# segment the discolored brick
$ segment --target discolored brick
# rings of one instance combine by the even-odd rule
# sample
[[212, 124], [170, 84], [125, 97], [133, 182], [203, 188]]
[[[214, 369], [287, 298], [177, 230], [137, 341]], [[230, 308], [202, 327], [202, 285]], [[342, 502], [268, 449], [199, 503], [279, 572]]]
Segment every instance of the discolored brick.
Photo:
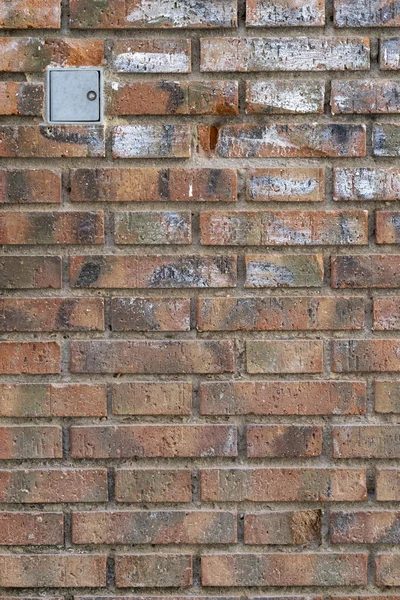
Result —
[[399, 527], [400, 513], [392, 511], [341, 511], [339, 512], [333, 511], [330, 516], [331, 543], [338, 544], [357, 543], [362, 544], [366, 543], [371, 544], [379, 543], [392, 544], [398, 544], [400, 538]]
[[0, 204], [23, 204], [44, 203], [61, 204], [61, 172], [47, 169], [0, 169]]
[[400, 255], [365, 254], [367, 255], [349, 256], [344, 255], [332, 257], [332, 271], [331, 286], [334, 288], [398, 288], [400, 285]]
[[16, 425], [14, 426], [0, 426], [0, 460], [44, 459], [63, 458], [62, 443], [62, 427], [49, 425], [41, 426]]
[[60, 0], [10, 0], [1, 7], [0, 16], [0, 28], [5, 29], [28, 29], [35, 28], [40, 29], [49, 28], [58, 29], [61, 25], [61, 4]]
[[383, 501], [385, 502], [390, 501], [398, 501], [400, 498], [400, 471], [395, 469], [380, 469], [378, 468], [376, 472], [376, 498], [378, 502]]
[[56, 513], [46, 512], [41, 513], [25, 512], [1, 512], [0, 517], [0, 545], [30, 546], [57, 545], [63, 545], [64, 541], [64, 531], [63, 514], [60, 512]]
[[178, 40], [146, 39], [132, 39], [128, 40], [116, 39], [113, 44], [112, 55], [112, 67], [115, 72], [126, 73], [191, 73], [191, 41], [182, 39]]
[[396, 168], [382, 167], [377, 168], [336, 168], [333, 170], [334, 180], [334, 186], [333, 199], [337, 201], [394, 201], [400, 199], [400, 170]]
[[288, 341], [284, 340], [266, 341], [252, 341], [246, 341], [246, 357], [247, 371], [252, 374], [257, 373], [320, 373], [323, 369], [323, 347], [322, 342], [318, 341], [302, 340]]
[[316, 202], [323, 201], [325, 194], [325, 177], [323, 168], [311, 168], [284, 168], [250, 169], [246, 171], [246, 200], [251, 201], [284, 202]]
[[276, 288], [279, 287], [318, 287], [322, 285], [324, 277], [323, 255], [319, 254], [281, 254], [246, 255], [245, 259], [246, 269], [245, 288], [262, 287]]
[[41, 84], [23, 83], [7, 81], [8, 82], [0, 82], [0, 115], [7, 115], [30, 116], [39, 116], [42, 114], [44, 97], [43, 92], [43, 87]]
[[144, 502], [158, 503], [167, 502], [179, 503], [192, 501], [191, 472], [189, 470], [181, 469], [170, 470], [166, 469], [159, 470], [153, 469], [136, 469], [116, 469], [115, 474], [115, 497], [117, 502], [131, 502], [135, 503]]
[[373, 339], [371, 340], [341, 340], [332, 342], [332, 368], [334, 372], [397, 372], [400, 370], [400, 341], [395, 339]]
[[332, 114], [395, 114], [400, 112], [400, 86], [396, 81], [378, 80], [370, 80], [366, 81], [362, 79], [360, 80], [336, 80], [332, 82], [331, 97]]
[[12, 375], [29, 374], [33, 375], [46, 374], [54, 374], [60, 372], [60, 346], [55, 342], [0, 342], [0, 374], [8, 374]]
[[398, 443], [400, 432], [400, 427], [388, 425], [375, 425], [339, 426], [333, 427], [333, 456], [336, 458], [396, 458], [400, 457], [400, 452]]
[[319, 114], [323, 114], [324, 110], [324, 105], [325, 87], [324, 82], [313, 82], [306, 80], [301, 81], [293, 80], [272, 79], [267, 81], [256, 81], [246, 82], [246, 113], [251, 114], [305, 114], [310, 113]]
[[276, 3], [271, 0], [246, 0], [246, 26], [251, 27], [308, 26], [323, 26], [325, 23], [325, 7], [322, 0], [312, 0], [310, 2], [287, 0], [280, 0]]
[[164, 125], [121, 125], [113, 127], [112, 132], [112, 146], [113, 158], [190, 158], [191, 154], [191, 132], [190, 125], [184, 125], [166, 124]]
[[380, 39], [380, 51], [379, 55], [380, 59], [380, 69], [385, 70], [396, 70], [400, 69], [400, 38], [391, 38], [387, 39]]
[[382, 380], [375, 380], [374, 385], [375, 407], [375, 411], [378, 413], [400, 413], [400, 384], [398, 381]]
[[32, 289], [61, 288], [61, 257], [55, 256], [2, 256], [0, 259], [0, 289]]
[[322, 428], [318, 426], [306, 425], [302, 426], [288, 425], [248, 425], [246, 429], [247, 455], [250, 458], [277, 457], [286, 458], [291, 458], [314, 457], [322, 454]]
[[279, 511], [248, 514], [244, 514], [244, 543], [254, 545], [319, 545], [321, 542], [321, 526], [322, 528], [321, 510], [300, 510], [279, 512]]
[[121, 383], [112, 385], [112, 413], [118, 415], [190, 415], [192, 404], [192, 383], [170, 382], [133, 382], [131, 383]]
[[192, 230], [191, 213], [171, 211], [165, 212], [142, 212], [118, 212], [114, 214], [115, 224], [114, 240], [116, 244], [153, 245], [170, 245], [191, 244], [192, 240]]
[[142, 554], [138, 555], [116, 555], [115, 560], [116, 588], [136, 587], [138, 588], [155, 587], [187, 587], [191, 585], [193, 580], [192, 573], [192, 556], [183, 554]]
[[128, 298], [112, 298], [111, 305], [111, 327], [113, 331], [190, 331], [190, 299], [186, 298], [148, 298], [130, 297]]

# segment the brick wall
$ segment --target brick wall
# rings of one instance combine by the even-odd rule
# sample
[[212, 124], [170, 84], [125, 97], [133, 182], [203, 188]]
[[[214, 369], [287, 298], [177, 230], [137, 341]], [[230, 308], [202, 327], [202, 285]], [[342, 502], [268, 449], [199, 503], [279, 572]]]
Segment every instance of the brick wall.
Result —
[[[102, 597], [241, 598], [351, 599], [400, 593], [400, 299], [400, 28], [400, 0], [334, 0], [334, 7], [319, 0], [246, 0], [165, 0], [51, 0], [0, 0], [0, 205], [0, 330], [0, 596], [78, 600]], [[105, 66], [106, 126], [47, 126], [43, 120], [43, 81], [47, 66]]]

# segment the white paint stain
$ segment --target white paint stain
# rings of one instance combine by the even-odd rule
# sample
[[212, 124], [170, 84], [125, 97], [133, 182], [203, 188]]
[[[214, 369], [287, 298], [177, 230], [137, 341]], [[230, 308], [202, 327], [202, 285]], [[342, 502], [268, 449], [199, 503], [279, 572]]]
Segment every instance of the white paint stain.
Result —
[[140, 4], [126, 16], [126, 20], [131, 23], [144, 23], [148, 26], [161, 25], [177, 27], [177, 28], [204, 24], [210, 26], [231, 26], [236, 19], [235, 3], [231, 0], [220, 0], [217, 2], [211, 0], [141, 0]]
[[190, 71], [190, 61], [188, 55], [184, 53], [171, 53], [129, 52], [118, 54], [114, 60], [114, 68], [119, 72], [159, 73], [168, 73], [177, 72], [181, 73]]

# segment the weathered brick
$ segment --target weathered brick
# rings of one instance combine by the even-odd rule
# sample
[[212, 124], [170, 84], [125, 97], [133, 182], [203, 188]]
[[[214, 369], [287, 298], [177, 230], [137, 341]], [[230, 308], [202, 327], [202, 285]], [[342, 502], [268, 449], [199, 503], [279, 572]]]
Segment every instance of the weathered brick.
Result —
[[352, 113], [365, 114], [377, 114], [400, 113], [400, 84], [394, 81], [378, 80], [337, 80], [332, 82], [331, 93], [331, 98], [332, 114]]
[[102, 168], [98, 169], [71, 169], [71, 201], [82, 202], [225, 202], [235, 202], [237, 195], [237, 182], [236, 171], [231, 169], [190, 169], [168, 168], [164, 169], [148, 168], [137, 169]]
[[324, 169], [311, 167], [303, 168], [278, 168], [259, 169], [246, 170], [246, 200], [251, 201], [292, 202], [316, 202], [323, 201], [325, 196], [325, 180]]
[[270, 0], [246, 0], [246, 24], [248, 27], [311, 26], [323, 26], [325, 23], [325, 7], [323, 0], [311, 0], [311, 2], [288, 0], [280, 0], [278, 4]]
[[93, 426], [77, 426], [71, 427], [71, 456], [75, 458], [113, 458], [146, 457], [171, 457], [237, 456], [237, 434], [235, 426], [215, 425], [122, 425], [113, 427]]
[[114, 239], [116, 244], [155, 245], [160, 245], [191, 244], [192, 240], [191, 213], [182, 211], [152, 212], [143, 211], [139, 212], [118, 212], [114, 214], [115, 224], [115, 228]]
[[400, 427], [393, 426], [387, 424], [383, 425], [375, 425], [339, 426], [333, 427], [333, 456], [336, 458], [400, 458], [400, 451], [398, 441], [400, 438]]
[[246, 267], [246, 277], [245, 288], [262, 287], [269, 287], [273, 288], [280, 287], [318, 287], [322, 285], [324, 277], [323, 255], [319, 254], [284, 254], [280, 254], [246, 255], [245, 259]]
[[131, 502], [135, 503], [146, 502], [154, 503], [167, 502], [179, 503], [184, 502], [191, 502], [192, 498], [191, 475], [190, 471], [182, 469], [166, 470], [136, 469], [116, 469], [115, 474], [115, 497], [117, 502]]
[[366, 130], [364, 124], [340, 124], [308, 123], [306, 124], [274, 124], [258, 125], [248, 124], [213, 126], [199, 125], [198, 130], [200, 155], [210, 157], [216, 156], [223, 158], [250, 158], [331, 157], [351, 157], [366, 156]]
[[399, 512], [389, 511], [385, 512], [381, 511], [345, 511], [337, 512], [335, 511], [330, 514], [330, 535], [332, 543], [346, 544], [347, 543], [375, 543], [398, 544], [400, 540], [400, 530], [399, 526], [400, 516]]
[[103, 126], [65, 125], [49, 126], [45, 125], [29, 126], [18, 126], [5, 125], [0, 127], [0, 157], [25, 158], [38, 158], [99, 157], [105, 156], [104, 130]]
[[400, 584], [399, 570], [400, 564], [400, 554], [394, 553], [388, 554], [378, 554], [375, 558], [376, 580], [376, 585], [380, 587], [386, 587], [399, 586]]
[[49, 28], [58, 29], [61, 25], [61, 4], [60, 0], [11, 0], [2, 5], [0, 9], [0, 28], [7, 29], [18, 29], [33, 28], [40, 29]]
[[160, 255], [138, 256], [92, 255], [90, 256], [75, 256], [70, 258], [70, 270], [71, 286], [79, 288], [151, 288], [155, 289], [166, 288], [215, 288], [235, 287], [237, 280], [237, 267], [236, 256], [194, 255]]
[[253, 331], [312, 330], [331, 330], [362, 329], [364, 325], [364, 300], [360, 298], [323, 297], [319, 296], [305, 297], [274, 297], [262, 298], [253, 296], [245, 298], [203, 298], [198, 300], [198, 329], [204, 331], [228, 331], [245, 330]]
[[254, 545], [319, 545], [321, 541], [321, 510], [294, 510], [296, 511], [274, 512], [269, 512], [250, 514], [245, 514], [244, 519], [244, 543]]
[[94, 331], [104, 330], [104, 300], [94, 298], [37, 298], [23, 299], [22, 298], [0, 298], [0, 331]]
[[379, 0], [372, 0], [366, 5], [363, 0], [353, 0], [350, 4], [344, 0], [334, 0], [334, 23], [336, 27], [391, 27], [400, 25], [400, 6], [397, 0], [389, 0], [384, 4]]
[[207, 114], [228, 115], [238, 114], [238, 83], [233, 81], [178, 82], [174, 81], [138, 81], [126, 83], [114, 83], [108, 87], [109, 98], [108, 110], [109, 114], [118, 115], [167, 115], [171, 114], [186, 115], [203, 115]]
[[61, 204], [61, 175], [59, 171], [44, 169], [0, 169], [0, 204], [6, 203], [15, 204], [46, 203]]
[[54, 342], [0, 342], [0, 374], [11, 374], [15, 375], [26, 374], [51, 374], [60, 372], [60, 346]]
[[246, 361], [248, 373], [320, 373], [323, 369], [323, 345], [321, 341], [313, 340], [297, 340], [289, 341], [285, 340], [265, 341], [253, 341], [246, 341]]
[[201, 71], [242, 71], [246, 72], [261, 71], [295, 71], [364, 70], [369, 69], [370, 63], [369, 39], [361, 37], [332, 37], [326, 36], [313, 38], [297, 36], [290, 38], [252, 38], [205, 38], [201, 40]]
[[43, 87], [41, 84], [23, 83], [7, 81], [8, 82], [0, 82], [0, 115], [7, 115], [30, 116], [37, 116], [41, 115], [43, 106]]
[[242, 381], [240, 382], [203, 382], [200, 387], [200, 411], [202, 415], [241, 415], [245, 414], [268, 415], [295, 415], [366, 414], [366, 386], [364, 382], [338, 381]]
[[400, 241], [400, 212], [388, 211], [378, 211], [376, 214], [376, 244], [398, 244]]
[[0, 517], [0, 545], [14, 545], [18, 546], [31, 545], [63, 545], [64, 541], [64, 535], [63, 514], [46, 512], [41, 513], [15, 512], [1, 512]]
[[60, 426], [17, 425], [13, 426], [0, 426], [0, 459], [5, 460], [38, 459], [43, 459], [62, 458], [63, 454], [62, 447], [62, 431]]
[[375, 412], [382, 413], [400, 413], [400, 383], [397, 381], [386, 380], [388, 381], [376, 380], [374, 384], [375, 408]]
[[299, 426], [293, 425], [251, 425], [246, 427], [247, 457], [252, 458], [272, 457], [291, 458], [312, 457], [321, 455], [322, 451], [322, 429], [320, 426], [304, 425]]
[[40, 72], [45, 70], [47, 66], [71, 67], [92, 66], [98, 66], [102, 65], [104, 54], [104, 44], [103, 40], [87, 39], [74, 39], [69, 37], [48, 39], [32, 37], [28, 38], [17, 37], [13, 38], [2, 37], [0, 41], [0, 71], [7, 72]]
[[190, 415], [192, 404], [192, 383], [168, 382], [134, 382], [132, 383], [121, 383], [112, 385], [112, 413], [118, 415]]
[[400, 330], [400, 298], [396, 296], [391, 297], [385, 296], [386, 297], [374, 298], [373, 305], [374, 329], [377, 330]]
[[112, 298], [111, 303], [111, 327], [113, 331], [190, 331], [190, 298], [153, 298], [127, 297], [129, 298]]
[[6, 554], [0, 556], [0, 586], [6, 588], [40, 588], [44, 587], [53, 588], [84, 587], [106, 587], [106, 555], [94, 554], [90, 555], [76, 554], [52, 554], [18, 555]]
[[48, 255], [46, 256], [2, 256], [0, 259], [0, 289], [32, 289], [61, 288], [61, 257]]
[[400, 69], [400, 38], [392, 38], [388, 39], [380, 39], [380, 51], [379, 55], [380, 59], [380, 69], [385, 70], [396, 70]]
[[332, 282], [331, 284], [333, 288], [396, 288], [400, 287], [400, 255], [378, 255], [339, 256], [332, 257]]
[[112, 56], [112, 66], [114, 71], [124, 73], [128, 72], [132, 73], [191, 73], [191, 41], [182, 39], [178, 40], [139, 39], [135, 40], [128, 40], [118, 39], [113, 43]]
[[368, 554], [355, 553], [347, 554], [319, 553], [309, 554], [236, 554], [227, 555], [201, 555], [202, 586], [317, 586], [367, 585], [367, 562]]
[[138, 555], [117, 555], [115, 558], [115, 580], [117, 588], [135, 587], [135, 588], [158, 587], [189, 587], [192, 583], [192, 556], [183, 554], [142, 554]]
[[246, 113], [251, 114], [303, 114], [310, 113], [323, 114], [324, 110], [324, 103], [325, 87], [324, 82], [303, 80], [285, 80], [279, 79], [275, 80], [271, 80], [265, 81], [256, 81], [246, 82]]
[[100, 512], [81, 512], [72, 514], [72, 543], [77, 544], [155, 544], [159, 545], [178, 544], [227, 544], [237, 542], [236, 513], [220, 511], [172, 511]]
[[365, 501], [367, 496], [366, 485], [366, 470], [353, 469], [297, 468], [284, 468], [230, 469], [209, 469], [200, 471], [201, 493], [201, 499], [206, 502], [240, 502], [244, 501], [259, 502], [340, 501]]
[[333, 170], [334, 178], [334, 186], [333, 199], [337, 201], [391, 201], [400, 200], [400, 169], [384, 167], [377, 168], [337, 168]]
[[200, 216], [201, 244], [206, 245], [263, 245], [267, 246], [282, 245], [364, 245], [368, 243], [368, 211], [298, 211], [218, 211], [202, 212]]
[[164, 125], [122, 125], [114, 127], [112, 131], [112, 144], [113, 158], [190, 158], [191, 152], [191, 132], [190, 125], [180, 125], [166, 124]]
[[400, 497], [400, 471], [395, 469], [377, 469], [376, 474], [376, 495], [377, 501], [399, 501]]
[[0, 384], [0, 417], [85, 417], [89, 416], [98, 417], [106, 416], [107, 412], [106, 386], [89, 384], [62, 384], [53, 383], [49, 384]]
[[390, 339], [373, 339], [371, 340], [336, 340], [332, 342], [332, 367], [334, 372], [378, 372], [382, 371], [395, 372], [400, 372], [400, 340]]
[[380, 124], [374, 124], [373, 133], [373, 155], [381, 157], [395, 157], [400, 156], [400, 126], [393, 123], [382, 123]]

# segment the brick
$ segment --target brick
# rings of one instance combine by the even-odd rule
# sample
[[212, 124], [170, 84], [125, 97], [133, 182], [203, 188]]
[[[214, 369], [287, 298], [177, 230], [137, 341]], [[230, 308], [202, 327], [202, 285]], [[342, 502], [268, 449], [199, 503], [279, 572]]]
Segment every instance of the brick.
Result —
[[400, 298], [396, 296], [391, 297], [385, 296], [386, 297], [374, 298], [373, 303], [373, 307], [374, 329], [388, 331], [400, 329]]
[[270, 512], [250, 514], [245, 514], [244, 519], [244, 543], [254, 545], [319, 545], [321, 542], [321, 510], [294, 510], [296, 511]]
[[275, 124], [258, 125], [248, 124], [213, 126], [200, 125], [198, 129], [199, 145], [200, 156], [228, 158], [259, 158], [322, 157], [358, 157], [366, 155], [366, 130], [364, 124], [337, 124], [309, 123], [305, 124]]
[[246, 82], [246, 113], [251, 114], [305, 114], [310, 113], [319, 114], [323, 114], [324, 110], [324, 103], [325, 87], [324, 82], [317, 82], [279, 79], [275, 80], [271, 80], [265, 81], [256, 81]]
[[249, 27], [266, 27], [309, 26], [323, 26], [325, 23], [325, 8], [322, 0], [312, 0], [310, 3], [302, 1], [298, 2], [291, 0], [283, 0], [276, 4], [270, 0], [247, 0], [246, 5], [246, 25]]
[[104, 44], [103, 40], [87, 39], [60, 38], [48, 39], [34, 37], [26, 38], [17, 37], [13, 38], [4, 38], [0, 39], [0, 71], [9, 72], [40, 72], [45, 70], [49, 65], [63, 67], [102, 66], [104, 54]]
[[191, 132], [190, 125], [180, 125], [166, 124], [164, 125], [123, 125], [117, 126], [112, 129], [112, 146], [113, 158], [190, 158], [191, 154]]
[[266, 212], [258, 211], [223, 211], [202, 212], [200, 216], [201, 244], [206, 245], [258, 245], [263, 246], [286, 245], [364, 245], [368, 243], [368, 211], [270, 211]]
[[369, 38], [357, 37], [309, 37], [295, 36], [297, 37], [267, 38], [256, 38], [252, 37], [244, 38], [207, 38], [201, 39], [201, 71], [241, 71], [246, 72], [269, 71], [321, 71], [364, 70], [369, 69], [370, 62]]
[[61, 204], [61, 172], [47, 169], [0, 169], [0, 204], [21, 204], [44, 203]]
[[114, 239], [116, 244], [155, 245], [168, 245], [191, 244], [192, 238], [191, 213], [171, 211], [165, 212], [142, 212], [118, 212], [114, 214], [115, 224], [115, 228]]
[[366, 500], [366, 474], [364, 470], [350, 469], [342, 469], [308, 468], [236, 469], [209, 469], [200, 471], [201, 493], [201, 499], [205, 502], [240, 502], [245, 501], [258, 502], [349, 501], [361, 501]]
[[400, 212], [390, 211], [378, 211], [376, 214], [376, 244], [398, 244], [400, 241]]
[[49, 28], [58, 29], [61, 25], [61, 4], [60, 0], [11, 0], [2, 6], [0, 12], [0, 28], [7, 29], [18, 29], [33, 28], [42, 29]]
[[400, 286], [400, 255], [377, 255], [339, 256], [332, 257], [332, 288], [396, 288]]
[[400, 69], [400, 38], [391, 38], [387, 39], [380, 39], [380, 50], [379, 54], [380, 60], [380, 69], [385, 70], [396, 70]]
[[105, 157], [104, 128], [100, 126], [68, 125], [49, 126], [45, 125], [31, 126], [18, 126], [5, 125], [0, 127], [0, 157], [23, 158], [57, 158], [80, 157]]
[[0, 374], [13, 374], [17, 375], [24, 374], [54, 374], [60, 372], [60, 346], [54, 342], [0, 342]]
[[400, 341], [393, 339], [379, 340], [381, 339], [373, 339], [371, 340], [336, 340], [332, 342], [332, 367], [334, 372], [378, 372], [382, 371], [395, 372], [400, 371]]
[[106, 556], [97, 554], [92, 555], [72, 554], [53, 554], [19, 555], [5, 554], [0, 557], [0, 586], [6, 588], [22, 588], [26, 587], [35, 588], [42, 587], [55, 588], [82, 587], [106, 587]]
[[364, 300], [360, 298], [323, 297], [319, 296], [305, 297], [272, 297], [264, 298], [251, 296], [246, 298], [203, 298], [198, 300], [198, 329], [202, 331], [254, 331], [331, 330], [362, 329], [364, 325]]
[[202, 581], [202, 586], [231, 586], [235, 587], [244, 586], [326, 586], [367, 585], [367, 554], [356, 553], [346, 554], [321, 553], [307, 554], [236, 554], [228, 555], [219, 554], [211, 555], [203, 555], [201, 559]]
[[60, 426], [39, 426], [17, 425], [15, 426], [0, 426], [0, 433], [1, 444], [0, 449], [0, 459], [5, 460], [40, 459], [63, 458], [62, 443], [62, 431]]
[[94, 426], [75, 426], [70, 428], [71, 438], [71, 457], [76, 458], [96, 458], [163, 457], [167, 458], [221, 456], [237, 456], [237, 437], [236, 428], [232, 426], [217, 425], [121, 425], [112, 427]]
[[4, 256], [0, 258], [0, 289], [32, 289], [61, 288], [61, 256]]
[[247, 373], [320, 373], [323, 369], [323, 347], [322, 342], [315, 340], [298, 340], [288, 341], [284, 340], [266, 341], [246, 341], [246, 357]]
[[190, 415], [192, 404], [192, 384], [180, 382], [133, 382], [131, 383], [121, 383], [112, 385], [112, 412], [116, 415]]
[[238, 114], [238, 82], [229, 81], [178, 82], [177, 81], [140, 81], [124, 83], [114, 82], [108, 89], [109, 96], [108, 113], [115, 115], [168, 115], [172, 114], [185, 115], [206, 115], [210, 114], [223, 115], [233, 115]]
[[400, 384], [396, 381], [389, 381], [376, 380], [374, 384], [375, 408], [375, 412], [380, 413], [400, 413]]
[[143, 502], [156, 503], [164, 502], [183, 503], [192, 501], [191, 474], [189, 470], [179, 469], [170, 470], [166, 469], [159, 470], [147, 469], [116, 469], [115, 474], [115, 498], [117, 502], [122, 502], [139, 503]]
[[202, 0], [200, 4], [195, 0], [134, 0], [128, 4], [119, 2], [115, 0], [108, 0], [94, 5], [88, 4], [83, 0], [71, 0], [71, 27], [80, 29], [103, 28], [163, 29], [181, 29], [235, 27], [237, 23], [237, 5], [236, 0]]
[[106, 385], [78, 384], [16, 384], [0, 384], [0, 416], [21, 418], [32, 417], [101, 417], [107, 415]]
[[395, 157], [400, 156], [400, 126], [392, 123], [384, 123], [380, 124], [374, 124], [373, 133], [373, 152], [374, 156], [383, 157]]
[[43, 503], [106, 502], [108, 497], [107, 469], [80, 469], [76, 468], [70, 469], [58, 469], [38, 468], [40, 469], [12, 470], [0, 470], [0, 503], [22, 503], [26, 504]]
[[377, 469], [376, 474], [376, 497], [377, 501], [398, 501], [400, 498], [400, 471], [395, 469]]
[[324, 169], [311, 167], [303, 168], [276, 168], [246, 170], [246, 199], [249, 201], [282, 202], [323, 202], [325, 195], [325, 180]]
[[400, 437], [400, 427], [393, 426], [386, 424], [384, 425], [364, 425], [351, 426], [333, 427], [333, 456], [336, 458], [396, 458], [400, 457], [400, 452], [398, 444]]
[[286, 458], [296, 458], [320, 456], [322, 452], [322, 428], [318, 426], [306, 425], [297, 426], [291, 425], [247, 425], [246, 430], [247, 454], [249, 458], [277, 457]]
[[138, 256], [92, 255], [90, 256], [75, 256], [70, 258], [70, 275], [72, 287], [83, 288], [151, 288], [155, 289], [164, 288], [206, 288], [215, 287], [220, 288], [235, 287], [237, 280], [237, 267], [236, 256], [194, 255], [144, 255]]
[[231, 169], [190, 169], [168, 168], [164, 169], [148, 168], [101, 168], [97, 169], [71, 169], [71, 202], [235, 202], [237, 195], [237, 180], [236, 171]]
[[337, 80], [332, 82], [331, 93], [331, 98], [332, 114], [387, 114], [400, 112], [400, 86], [396, 81], [378, 80]]
[[142, 554], [140, 555], [117, 555], [115, 558], [115, 579], [117, 588], [121, 588], [134, 587], [138, 588], [155, 587], [187, 587], [192, 584], [192, 556], [183, 554]]
[[231, 382], [202, 382], [200, 388], [200, 414], [205, 415], [242, 415], [246, 414], [265, 415], [315, 415], [366, 414], [366, 387], [364, 382], [338, 381], [245, 381]]
[[337, 27], [389, 27], [400, 25], [400, 6], [397, 0], [390, 0], [384, 5], [378, 0], [373, 0], [366, 5], [362, 0], [355, 0], [350, 4], [343, 0], [334, 0], [334, 25]]
[[388, 586], [386, 587], [398, 586], [400, 581], [399, 575], [400, 555], [396, 553], [392, 554], [378, 554], [375, 558], [376, 580], [376, 585], [380, 587]]
[[112, 66], [114, 71], [124, 73], [191, 73], [191, 41], [182, 39], [181, 40], [143, 39], [131, 40], [115, 39], [112, 51]]
[[63, 514], [45, 512], [41, 513], [13, 512], [2, 512], [0, 515], [0, 544], [21, 546], [30, 545], [36, 546], [47, 545], [63, 545], [64, 539]]
[[9, 81], [5, 82], [0, 82], [0, 115], [41, 116], [43, 107], [43, 86], [39, 84], [12, 82]]
[[113, 331], [190, 331], [190, 298], [148, 298], [130, 297], [128, 298], [112, 298], [111, 303], [111, 327]]
[[236, 514], [222, 511], [178, 511], [174, 511], [98, 512], [81, 512], [72, 514], [72, 543], [77, 544], [153, 544], [159, 545], [178, 544], [224, 544], [235, 543], [237, 539]]
[[333, 170], [334, 176], [334, 186], [333, 199], [337, 201], [391, 201], [400, 200], [400, 169], [384, 167], [378, 168], [338, 168]]
[[269, 254], [251, 255], [245, 256], [246, 272], [245, 288], [252, 288], [254, 287], [259, 288], [266, 287], [270, 288], [285, 287], [318, 287], [322, 285], [324, 278], [324, 273], [323, 256], [320, 254]]
[[335, 511], [330, 513], [330, 522], [331, 542], [335, 544], [360, 543], [364, 543], [373, 544], [377, 543], [398, 544], [400, 539], [399, 527], [400, 513], [392, 511], [343, 511], [337, 512]]
[[14, 298], [0, 298], [0, 331], [100, 331], [104, 330], [104, 300], [94, 298], [32, 298], [26, 299]]

